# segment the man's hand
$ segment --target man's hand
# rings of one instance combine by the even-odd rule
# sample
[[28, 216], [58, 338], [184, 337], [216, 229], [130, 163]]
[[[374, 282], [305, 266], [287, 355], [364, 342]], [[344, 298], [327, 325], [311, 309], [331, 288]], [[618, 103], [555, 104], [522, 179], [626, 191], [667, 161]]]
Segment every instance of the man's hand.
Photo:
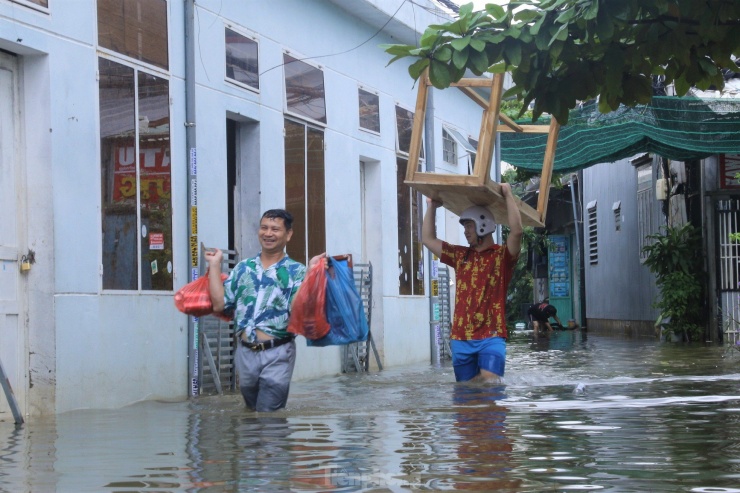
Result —
[[209, 292], [215, 314], [223, 311], [225, 302], [224, 295], [224, 289], [223, 282], [221, 278], [221, 268], [223, 256], [223, 252], [217, 248], [204, 248], [204, 257], [208, 264]]
[[523, 233], [521, 214], [518, 208], [510, 183], [501, 183], [501, 193], [506, 202], [507, 212], [507, 216], [510, 230], [506, 242], [506, 246], [511, 256], [517, 259], [521, 250], [521, 244]]
[[423, 217], [421, 235], [422, 242], [429, 250], [431, 252], [438, 257], [441, 257], [443, 242], [437, 238], [435, 225], [436, 219], [436, 210], [443, 205], [441, 201], [434, 199], [430, 197], [426, 197], [427, 209]]
[[210, 268], [215, 268], [217, 265], [220, 272], [220, 265], [221, 267], [223, 257], [223, 253], [220, 249], [216, 248], [204, 248], [204, 256]]
[[428, 206], [434, 210], [438, 209], [436, 208], [442, 207], [443, 203], [439, 200], [433, 199], [430, 197], [426, 197], [426, 201]]
[[324, 267], [328, 269], [328, 261], [326, 257], [326, 252], [324, 252], [311, 258], [308, 264], [308, 269], [310, 269], [319, 262], [322, 261], [324, 262]]

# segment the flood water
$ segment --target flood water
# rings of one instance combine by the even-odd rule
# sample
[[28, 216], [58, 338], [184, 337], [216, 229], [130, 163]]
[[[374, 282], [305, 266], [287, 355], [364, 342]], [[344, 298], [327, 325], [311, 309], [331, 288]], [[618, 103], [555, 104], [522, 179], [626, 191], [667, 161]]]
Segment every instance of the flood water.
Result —
[[270, 414], [247, 413], [239, 396], [211, 396], [187, 402], [145, 402], [115, 411], [76, 411], [17, 427], [11, 422], [0, 422], [0, 492], [118, 492], [371, 491], [449, 490], [516, 491], [740, 492], [740, 352], [728, 346], [687, 345], [605, 337], [568, 330], [534, 342], [522, 333], [509, 342], [505, 386], [489, 387], [455, 383], [451, 366], [418, 365], [362, 374], [348, 374], [292, 384], [287, 410]]

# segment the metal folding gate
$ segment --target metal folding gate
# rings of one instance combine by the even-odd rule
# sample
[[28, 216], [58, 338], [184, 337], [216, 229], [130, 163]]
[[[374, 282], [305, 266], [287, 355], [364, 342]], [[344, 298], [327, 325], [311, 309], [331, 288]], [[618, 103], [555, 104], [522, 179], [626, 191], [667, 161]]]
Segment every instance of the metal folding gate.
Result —
[[[199, 318], [199, 353], [200, 357], [199, 368], [200, 394], [221, 394], [225, 391], [234, 391], [236, 387], [236, 378], [234, 364], [235, 343], [234, 330], [234, 324], [210, 315]], [[233, 250], [223, 250], [222, 272], [229, 274], [239, 261], [238, 253]], [[201, 261], [202, 270], [201, 275], [205, 275], [205, 267], [207, 263], [202, 256]]]
[[444, 266], [438, 267], [438, 291], [439, 313], [439, 320], [441, 341], [440, 348], [440, 361], [445, 359], [452, 360], [452, 355], [450, 345], [450, 335], [452, 314], [450, 276], [448, 267]]
[[740, 334], [740, 243], [730, 240], [730, 234], [740, 232], [740, 199], [735, 199], [717, 200], [716, 205], [717, 230], [718, 234], [717, 242], [718, 248], [717, 256], [718, 274], [718, 293], [722, 332], [726, 342], [736, 343]]
[[370, 354], [372, 350], [378, 369], [382, 371], [382, 366], [376, 346], [372, 336], [372, 286], [373, 276], [371, 263], [365, 264], [354, 264], [353, 271], [355, 284], [361, 297], [368, 325], [368, 336], [366, 341], [349, 344], [342, 347], [342, 372], [369, 372]]

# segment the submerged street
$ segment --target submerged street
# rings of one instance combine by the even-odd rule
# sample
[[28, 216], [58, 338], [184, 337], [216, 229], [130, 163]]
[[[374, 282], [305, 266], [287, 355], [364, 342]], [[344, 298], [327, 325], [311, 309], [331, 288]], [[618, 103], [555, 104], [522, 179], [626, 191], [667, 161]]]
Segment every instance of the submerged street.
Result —
[[740, 352], [729, 346], [686, 345], [602, 337], [576, 330], [559, 332], [536, 341], [526, 334], [515, 333], [509, 343], [505, 386], [494, 388], [455, 383], [449, 362], [439, 367], [419, 365], [366, 374], [347, 374], [292, 384], [287, 410], [271, 414], [247, 413], [239, 395], [201, 397], [189, 402], [145, 402], [112, 411], [76, 411], [17, 427], [10, 421], [0, 422], [0, 492], [153, 492], [336, 491], [482, 490], [491, 491], [661, 491], [740, 492]]

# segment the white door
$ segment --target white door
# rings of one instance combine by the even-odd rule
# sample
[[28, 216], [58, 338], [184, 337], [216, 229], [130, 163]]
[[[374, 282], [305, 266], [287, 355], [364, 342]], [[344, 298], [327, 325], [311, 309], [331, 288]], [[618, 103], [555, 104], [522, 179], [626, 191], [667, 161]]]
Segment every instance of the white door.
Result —
[[[20, 204], [25, 204], [23, 188], [20, 184], [21, 169], [20, 169], [18, 148], [20, 140], [19, 129], [18, 69], [16, 57], [0, 53], [0, 359], [21, 411], [25, 414], [27, 362], [25, 347], [25, 316], [23, 316], [24, 296], [24, 284], [19, 271], [19, 261], [21, 253], [25, 212]], [[0, 391], [0, 415], [11, 411], [4, 394]]]
[[[382, 240], [383, 234], [381, 186], [380, 161], [365, 158], [360, 161], [360, 173], [362, 239], [361, 263], [372, 263], [372, 287], [371, 326], [372, 338], [379, 353], [381, 362], [384, 357], [384, 329], [383, 298]], [[371, 365], [375, 363], [375, 359], [370, 357]]]

